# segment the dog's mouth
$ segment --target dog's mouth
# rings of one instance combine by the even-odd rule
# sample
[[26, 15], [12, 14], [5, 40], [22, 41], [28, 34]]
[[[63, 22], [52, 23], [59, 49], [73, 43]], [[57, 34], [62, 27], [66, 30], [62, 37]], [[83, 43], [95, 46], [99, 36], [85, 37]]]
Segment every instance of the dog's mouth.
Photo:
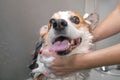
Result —
[[81, 41], [82, 43], [82, 38], [80, 37], [75, 39], [71, 39], [67, 37], [63, 36], [60, 36], [56, 38], [52, 44], [50, 48], [50, 51], [57, 52], [58, 55], [67, 55], [68, 54], [75, 48], [79, 45], [80, 45]]

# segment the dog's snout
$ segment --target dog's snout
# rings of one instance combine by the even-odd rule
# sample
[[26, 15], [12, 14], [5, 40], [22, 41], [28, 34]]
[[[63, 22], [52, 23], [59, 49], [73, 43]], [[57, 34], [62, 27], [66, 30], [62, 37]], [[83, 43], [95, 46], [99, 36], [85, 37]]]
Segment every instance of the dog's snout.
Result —
[[56, 19], [52, 20], [53, 28], [56, 30], [64, 30], [65, 28], [66, 26], [67, 28], [67, 22], [63, 19], [57, 19], [55, 20]]

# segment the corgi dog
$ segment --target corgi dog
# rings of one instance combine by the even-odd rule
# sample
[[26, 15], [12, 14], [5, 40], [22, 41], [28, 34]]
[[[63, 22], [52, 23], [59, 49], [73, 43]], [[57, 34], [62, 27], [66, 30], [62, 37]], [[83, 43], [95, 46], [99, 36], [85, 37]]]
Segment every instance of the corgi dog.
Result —
[[32, 67], [32, 72], [34, 75], [34, 80], [85, 80], [89, 75], [89, 70], [78, 71], [68, 75], [69, 76], [55, 76], [49, 68], [50, 63], [55, 59], [53, 56], [50, 56], [52, 53], [53, 52], [60, 56], [70, 56], [75, 54], [88, 53], [92, 51], [92, 44], [93, 46], [92, 39], [93, 39], [92, 32], [92, 27], [93, 27], [97, 24], [98, 20], [98, 15], [95, 13], [89, 14], [85, 14], [85, 16], [81, 16], [79, 13], [72, 11], [61, 11], [54, 13], [52, 17], [50, 19], [48, 24], [41, 27], [40, 32], [40, 37], [42, 41], [42, 43], [38, 42], [40, 43], [36, 50], [37, 50], [36, 55], [34, 59], [36, 59], [35, 63], [34, 61], [34, 67], [36, 63], [36, 67], [34, 68], [33, 69], [33, 64], [29, 67]]

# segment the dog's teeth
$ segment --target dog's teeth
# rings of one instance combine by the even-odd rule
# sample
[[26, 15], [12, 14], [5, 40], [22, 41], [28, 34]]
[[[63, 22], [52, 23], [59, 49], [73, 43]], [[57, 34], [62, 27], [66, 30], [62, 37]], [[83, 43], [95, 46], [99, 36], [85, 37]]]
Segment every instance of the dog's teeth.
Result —
[[70, 44], [71, 43], [68, 43], [68, 47]]
[[71, 44], [74, 44], [74, 40], [71, 40]]

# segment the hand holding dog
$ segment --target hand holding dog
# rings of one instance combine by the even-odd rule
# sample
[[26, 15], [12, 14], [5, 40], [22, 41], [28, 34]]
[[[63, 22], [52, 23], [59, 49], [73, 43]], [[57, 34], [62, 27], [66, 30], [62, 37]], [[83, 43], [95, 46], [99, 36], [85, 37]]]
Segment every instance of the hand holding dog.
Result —
[[53, 55], [55, 58], [53, 62], [51, 63], [50, 68], [53, 72], [54, 74], [60, 76], [67, 75], [74, 72], [79, 71], [80, 66], [79, 68], [78, 64], [80, 63], [77, 63], [78, 61], [77, 62], [78, 58], [76, 57], [81, 57], [85, 55], [86, 54], [80, 54], [82, 55], [74, 54], [76, 55], [68, 56], [63, 56]]

